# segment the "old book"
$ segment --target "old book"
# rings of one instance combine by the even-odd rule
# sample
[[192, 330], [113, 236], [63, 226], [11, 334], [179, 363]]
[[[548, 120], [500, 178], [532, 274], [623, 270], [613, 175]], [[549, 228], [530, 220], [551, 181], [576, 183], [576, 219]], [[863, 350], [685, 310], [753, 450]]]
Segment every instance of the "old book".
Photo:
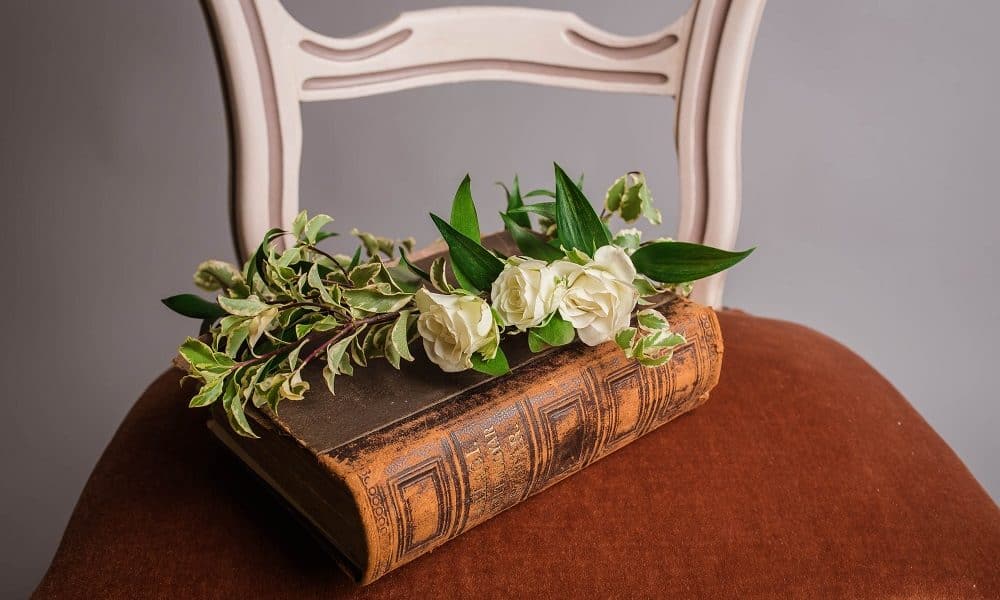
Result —
[[304, 401], [283, 403], [278, 415], [256, 409], [249, 414], [261, 439], [244, 439], [230, 432], [224, 415], [216, 412], [209, 426], [214, 433], [315, 529], [344, 569], [364, 585], [550, 486], [704, 402], [719, 378], [723, 347], [718, 322], [713, 310], [672, 296], [658, 307], [687, 341], [664, 367], [645, 368], [626, 358], [613, 342], [592, 348], [577, 343], [531, 355], [522, 336], [514, 336], [504, 344], [513, 372], [495, 379], [477, 373], [443, 374], [420, 353], [399, 372], [379, 360], [351, 377], [338, 378], [336, 396], [327, 391], [318, 368], [305, 375], [312, 387]]

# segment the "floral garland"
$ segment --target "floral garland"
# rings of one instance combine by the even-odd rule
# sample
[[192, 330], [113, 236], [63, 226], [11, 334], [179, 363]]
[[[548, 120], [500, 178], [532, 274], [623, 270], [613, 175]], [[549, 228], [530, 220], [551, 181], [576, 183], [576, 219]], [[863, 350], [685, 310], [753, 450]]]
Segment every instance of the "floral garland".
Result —
[[[204, 320], [201, 339], [190, 338], [178, 349], [189, 376], [201, 384], [189, 406], [202, 408], [220, 401], [236, 433], [255, 438], [245, 412], [247, 403], [276, 410], [282, 400], [301, 400], [310, 386], [302, 377], [303, 369], [317, 359], [324, 362], [323, 376], [332, 393], [336, 376], [349, 376], [372, 360], [384, 359], [396, 368], [414, 358], [409, 346], [419, 339], [428, 358], [447, 373], [471, 369], [498, 376], [510, 370], [500, 342], [505, 335], [524, 334], [533, 353], [578, 340], [592, 346], [613, 341], [630, 357], [646, 367], [669, 362], [675, 347], [686, 342], [657, 310], [648, 307], [651, 297], [670, 292], [686, 295], [694, 281], [731, 267], [753, 251], [733, 252], [666, 239], [643, 242], [639, 230], [630, 227], [612, 235], [607, 225], [615, 214], [628, 224], [644, 217], [655, 225], [662, 221], [642, 174], [634, 171], [616, 180], [605, 195], [604, 208], [599, 216], [581, 191], [582, 181], [575, 182], [556, 164], [554, 190], [537, 190], [521, 195], [517, 178], [506, 192], [507, 208], [500, 216], [522, 255], [507, 257], [483, 246], [468, 175], [457, 189], [449, 221], [430, 214], [450, 251], [423, 270], [408, 260], [414, 240], [395, 241], [352, 229], [360, 243], [352, 256], [328, 254], [317, 244], [338, 234], [327, 230], [331, 216], [299, 214], [288, 231], [272, 229], [242, 269], [214, 259], [200, 264], [193, 280], [203, 290], [220, 292], [214, 302], [187, 293], [162, 301], [177, 313]], [[548, 197], [547, 201], [525, 205], [525, 198]], [[531, 215], [535, 214], [540, 228], [533, 229]], [[282, 251], [275, 242], [286, 241]]]

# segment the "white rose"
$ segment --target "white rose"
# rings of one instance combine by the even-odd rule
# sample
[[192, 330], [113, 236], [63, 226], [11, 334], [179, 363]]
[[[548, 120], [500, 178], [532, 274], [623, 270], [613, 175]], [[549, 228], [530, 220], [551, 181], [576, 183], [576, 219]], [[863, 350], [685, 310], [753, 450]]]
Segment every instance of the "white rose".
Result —
[[491, 298], [493, 306], [504, 324], [516, 327], [520, 332], [539, 325], [555, 310], [562, 287], [558, 282], [555, 272], [544, 261], [512, 257], [492, 285]]
[[420, 312], [417, 324], [427, 356], [445, 372], [457, 372], [472, 368], [471, 357], [479, 351], [486, 359], [492, 359], [496, 354], [499, 342], [499, 333], [489, 306], [484, 300], [473, 296], [431, 293], [422, 288], [415, 294], [415, 302]]
[[593, 260], [582, 266], [569, 261], [556, 261], [552, 266], [558, 276], [565, 278], [566, 290], [559, 303], [558, 309], [561, 316], [571, 323], [584, 343], [593, 346], [612, 340], [618, 332], [629, 326], [632, 313], [640, 296], [633, 284], [636, 272], [630, 258], [623, 249], [611, 245], [598, 248]]

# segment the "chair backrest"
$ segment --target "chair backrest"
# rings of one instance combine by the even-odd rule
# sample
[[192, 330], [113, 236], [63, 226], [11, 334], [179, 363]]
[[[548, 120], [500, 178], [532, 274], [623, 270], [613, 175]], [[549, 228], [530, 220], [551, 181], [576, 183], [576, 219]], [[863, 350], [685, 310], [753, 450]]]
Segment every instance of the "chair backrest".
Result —
[[[245, 258], [270, 227], [288, 227], [298, 211], [298, 188], [302, 136], [300, 103], [367, 96], [429, 85], [478, 80], [504, 80], [612, 92], [676, 96], [676, 140], [681, 188], [678, 239], [729, 249], [735, 244], [740, 210], [740, 142], [742, 107], [749, 60], [765, 0], [696, 0], [688, 12], [660, 32], [634, 37], [617, 36], [593, 27], [572, 13], [512, 7], [455, 7], [403, 13], [397, 19], [373, 31], [349, 38], [329, 38], [304, 27], [285, 10], [279, 0], [204, 0], [224, 76], [231, 142], [232, 225], [238, 253]], [[723, 278], [716, 276], [697, 284], [694, 297], [712, 306], [721, 303]]]

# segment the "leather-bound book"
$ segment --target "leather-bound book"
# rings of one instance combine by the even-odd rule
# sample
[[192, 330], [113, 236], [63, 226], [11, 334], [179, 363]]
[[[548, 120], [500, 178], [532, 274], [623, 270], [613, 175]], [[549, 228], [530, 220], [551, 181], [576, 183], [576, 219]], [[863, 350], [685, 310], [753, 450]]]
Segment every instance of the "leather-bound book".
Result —
[[664, 367], [646, 368], [625, 357], [614, 342], [590, 348], [578, 342], [532, 355], [522, 335], [510, 337], [503, 343], [512, 371], [495, 378], [473, 372], [444, 374], [414, 347], [415, 360], [398, 371], [380, 360], [337, 380], [336, 396], [329, 393], [318, 368], [304, 375], [312, 387], [303, 401], [282, 403], [277, 415], [261, 409], [249, 413], [260, 439], [245, 439], [231, 432], [224, 415], [215, 411], [209, 428], [316, 531], [342, 567], [360, 583], [367, 584], [569, 476], [704, 402], [719, 378], [724, 346], [714, 310], [671, 296], [657, 307], [687, 340]]

